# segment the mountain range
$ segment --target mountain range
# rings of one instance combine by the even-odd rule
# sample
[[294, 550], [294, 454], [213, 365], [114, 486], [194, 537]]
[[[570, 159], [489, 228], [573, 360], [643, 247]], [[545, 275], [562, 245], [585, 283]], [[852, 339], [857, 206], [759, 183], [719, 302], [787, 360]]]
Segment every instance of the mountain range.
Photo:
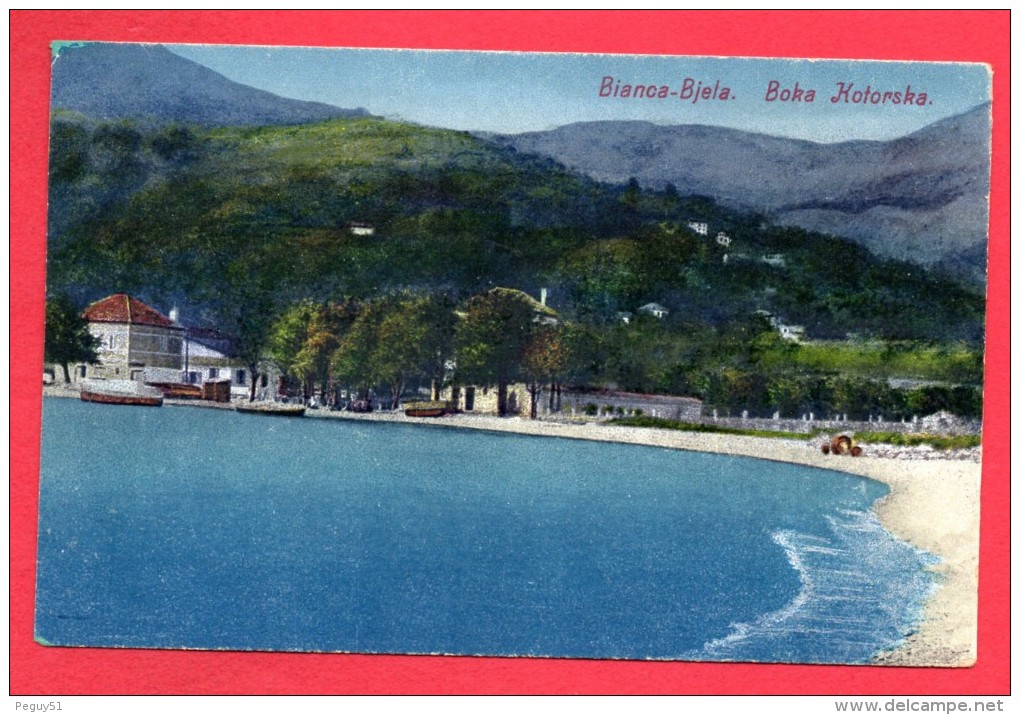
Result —
[[[679, 195], [708, 197], [721, 206], [754, 215], [771, 225], [790, 226], [851, 239], [879, 255], [938, 269], [978, 286], [985, 282], [989, 179], [989, 104], [984, 104], [898, 139], [825, 144], [703, 125], [663, 125], [634, 121], [607, 121], [570, 124], [548, 131], [508, 135], [475, 135], [500, 148], [543, 157], [600, 182], [623, 184], [635, 180], [644, 188], [662, 190], [671, 186]], [[365, 109], [349, 109], [280, 97], [236, 82], [157, 45], [91, 43], [61, 48], [53, 63], [52, 109], [76, 112], [100, 120], [140, 119], [158, 123], [188, 123], [209, 126], [260, 126], [307, 124], [331, 119], [370, 116]]]
[[681, 195], [705, 195], [730, 208], [761, 214], [771, 224], [794, 226], [849, 238], [884, 256], [942, 268], [980, 283], [984, 280], [988, 217], [990, 104], [983, 104], [965, 113], [939, 121], [909, 135], [889, 141], [855, 141], [825, 144], [702, 125], [665, 126], [635, 121], [578, 122], [548, 131], [491, 137], [495, 141], [520, 151], [549, 157], [596, 180], [620, 184], [636, 179], [642, 186], [661, 190], [671, 184]]
[[79, 46], [65, 46], [58, 53], [52, 64], [51, 109], [75, 111], [93, 118], [106, 120], [133, 119], [195, 123], [207, 126], [304, 124], [337, 118], [369, 115], [365, 109], [344, 109], [321, 103], [290, 99], [234, 82], [214, 71], [180, 56], [159, 45], [90, 43]]

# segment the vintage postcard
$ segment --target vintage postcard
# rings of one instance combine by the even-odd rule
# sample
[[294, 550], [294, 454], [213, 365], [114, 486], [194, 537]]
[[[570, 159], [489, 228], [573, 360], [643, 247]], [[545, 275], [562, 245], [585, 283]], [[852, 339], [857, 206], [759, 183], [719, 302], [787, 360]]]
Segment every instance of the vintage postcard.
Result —
[[46, 646], [970, 667], [977, 658], [977, 584], [989, 206], [991, 74], [982, 64], [102, 43], [69, 39], [52, 44], [44, 384], [35, 639]]

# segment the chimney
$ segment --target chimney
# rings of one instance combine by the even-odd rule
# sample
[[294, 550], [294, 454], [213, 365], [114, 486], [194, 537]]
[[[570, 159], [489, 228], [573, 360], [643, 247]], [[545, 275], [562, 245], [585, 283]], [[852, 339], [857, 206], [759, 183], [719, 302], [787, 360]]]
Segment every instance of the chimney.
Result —
[[545, 306], [547, 301], [547, 288], [540, 288], [540, 301], [541, 305]]

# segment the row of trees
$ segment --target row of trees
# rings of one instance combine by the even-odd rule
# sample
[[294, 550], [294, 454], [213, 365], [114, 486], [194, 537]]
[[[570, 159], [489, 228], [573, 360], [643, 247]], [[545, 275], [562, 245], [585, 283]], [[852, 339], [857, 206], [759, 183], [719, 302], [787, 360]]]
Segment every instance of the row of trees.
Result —
[[402, 293], [369, 300], [319, 303], [306, 300], [285, 309], [269, 328], [263, 354], [281, 370], [286, 381], [309, 398], [317, 389], [321, 400], [328, 403], [341, 388], [365, 398], [372, 389], [388, 393], [395, 409], [408, 388], [429, 385], [435, 400], [444, 384], [492, 384], [497, 386], [499, 414], [508, 413], [508, 385], [523, 380], [532, 398], [532, 417], [543, 387], [560, 379], [567, 367], [563, 327], [554, 313], [518, 290], [497, 288], [457, 304], [445, 295]]
[[[270, 360], [281, 372], [285, 382], [308, 398], [317, 392], [324, 403], [332, 400], [340, 389], [366, 398], [373, 389], [388, 392], [395, 409], [408, 388], [429, 385], [435, 400], [446, 383], [497, 385], [499, 414], [508, 413], [508, 384], [523, 380], [531, 397], [531, 417], [535, 416], [537, 402], [544, 386], [562, 379], [568, 363], [564, 339], [565, 329], [554, 313], [519, 290], [497, 288], [457, 304], [446, 295], [405, 293], [387, 295], [365, 301], [296, 302], [273, 316], [272, 307], [253, 293], [228, 305], [237, 354], [253, 375], [249, 400], [255, 399], [259, 374]], [[67, 297], [59, 296], [46, 302], [45, 360], [63, 367], [65, 383], [70, 381], [69, 363], [98, 363], [97, 342], [81, 313]]]
[[[887, 381], [839, 374], [807, 373], [795, 368], [797, 346], [782, 340], [760, 316], [718, 330], [694, 326], [677, 333], [653, 318], [641, 318], [631, 325], [605, 328], [581, 322], [569, 323], [519, 290], [497, 288], [458, 302], [447, 295], [407, 292], [391, 294], [364, 301], [298, 301], [278, 311], [252, 294], [233, 309], [237, 353], [256, 376], [269, 360], [280, 370], [288, 387], [307, 398], [317, 393], [323, 403], [335, 401], [340, 390], [364, 398], [372, 392], [388, 395], [395, 409], [407, 392], [429, 386], [434, 400], [444, 385], [495, 385], [499, 414], [508, 413], [508, 386], [515, 381], [526, 385], [534, 418], [541, 391], [566, 383], [585, 386], [615, 386], [638, 392], [695, 395], [723, 414], [846, 414], [856, 419], [880, 414], [890, 419], [928, 414], [943, 409], [962, 416], [979, 417], [983, 406], [978, 386], [931, 384], [896, 390]], [[47, 303], [46, 360], [63, 366], [68, 381], [68, 363], [96, 362], [96, 343], [79, 312], [67, 298], [56, 298]], [[249, 397], [255, 399], [255, 379]]]
[[721, 331], [690, 331], [682, 336], [672, 334], [652, 318], [607, 332], [582, 323], [564, 323], [550, 310], [518, 290], [498, 288], [457, 303], [443, 295], [397, 294], [362, 302], [326, 303], [301, 302], [287, 309], [273, 325], [265, 353], [307, 398], [317, 389], [325, 402], [331, 388], [365, 396], [372, 390], [388, 393], [395, 408], [408, 388], [431, 386], [434, 400], [445, 383], [496, 385], [499, 414], [508, 413], [508, 385], [524, 381], [529, 394], [533, 418], [543, 389], [565, 383], [590, 386], [614, 385], [636, 391], [695, 395], [723, 414], [841, 414], [862, 420], [873, 414], [895, 419], [946, 410], [962, 416], [981, 417], [981, 390], [973, 386], [922, 385], [906, 389], [892, 388], [886, 380], [835, 374], [806, 374], [789, 368], [797, 346], [784, 340], [757, 316]]

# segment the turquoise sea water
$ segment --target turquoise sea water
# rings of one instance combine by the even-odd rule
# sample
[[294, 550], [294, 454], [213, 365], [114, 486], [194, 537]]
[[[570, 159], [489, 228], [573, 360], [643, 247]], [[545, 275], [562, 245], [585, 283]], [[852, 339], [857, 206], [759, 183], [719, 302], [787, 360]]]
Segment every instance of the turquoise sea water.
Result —
[[865, 662], [907, 635], [932, 587], [931, 557], [888, 535], [868, 509], [888, 489], [879, 483], [838, 473], [758, 460], [641, 447], [449, 429], [336, 420], [289, 419], [194, 408], [131, 408], [48, 398], [44, 404], [36, 637], [55, 645], [718, 660], [805, 662]]

